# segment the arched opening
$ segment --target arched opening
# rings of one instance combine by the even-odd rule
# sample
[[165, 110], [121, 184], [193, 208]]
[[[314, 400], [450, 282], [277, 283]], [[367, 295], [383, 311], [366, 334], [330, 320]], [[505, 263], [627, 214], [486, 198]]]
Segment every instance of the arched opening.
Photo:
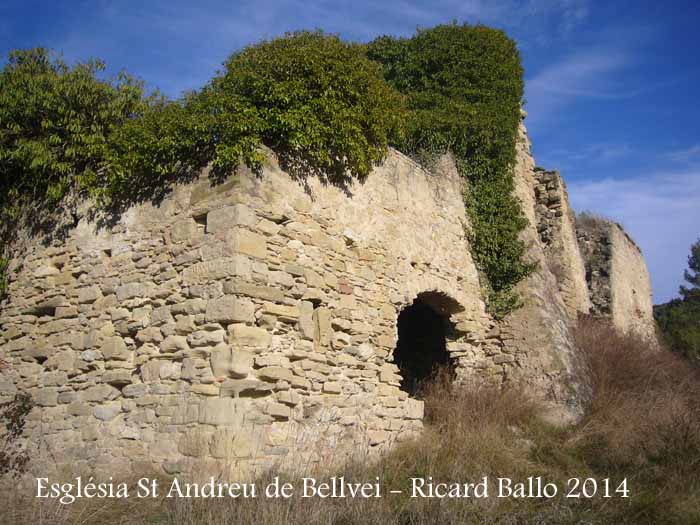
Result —
[[400, 312], [398, 319], [398, 341], [393, 355], [395, 364], [399, 367], [402, 379], [400, 388], [413, 397], [419, 392], [422, 383], [431, 377], [436, 370], [441, 367], [446, 367], [451, 375], [454, 371], [454, 366], [447, 349], [447, 338], [451, 331], [449, 317], [453, 309], [452, 300], [442, 295], [426, 293], [418, 296], [415, 301]]

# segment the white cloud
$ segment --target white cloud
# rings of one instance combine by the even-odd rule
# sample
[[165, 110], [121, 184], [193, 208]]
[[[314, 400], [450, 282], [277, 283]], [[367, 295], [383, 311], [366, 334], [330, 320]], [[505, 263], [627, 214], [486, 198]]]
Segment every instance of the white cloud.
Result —
[[573, 207], [578, 211], [591, 211], [611, 218], [621, 223], [640, 246], [645, 257], [651, 274], [655, 303], [664, 302], [676, 295], [682, 276], [690, 246], [700, 235], [700, 208], [697, 197], [700, 193], [700, 169], [675, 173], [659, 173], [627, 179], [607, 179], [596, 181], [575, 181], [568, 184]]
[[676, 162], [682, 162], [686, 163], [700, 159], [700, 144], [688, 148], [668, 153], [666, 157]]
[[530, 116], [528, 123], [533, 127], [551, 117], [564, 107], [583, 98], [596, 99], [614, 99], [635, 96], [637, 92], [622, 89], [615, 81], [615, 76], [622, 70], [630, 65], [630, 61], [624, 53], [610, 49], [601, 49], [574, 54], [544, 69], [534, 76], [526, 80], [526, 107]]

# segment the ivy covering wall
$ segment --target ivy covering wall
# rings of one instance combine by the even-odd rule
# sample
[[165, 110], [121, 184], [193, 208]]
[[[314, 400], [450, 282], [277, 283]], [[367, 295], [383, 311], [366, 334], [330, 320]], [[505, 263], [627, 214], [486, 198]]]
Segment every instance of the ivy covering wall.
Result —
[[259, 145], [271, 147], [294, 176], [318, 175], [335, 184], [344, 184], [351, 178], [363, 179], [385, 156], [389, 144], [420, 160], [452, 151], [466, 186], [465, 201], [472, 225], [470, 236], [475, 260], [489, 289], [489, 307], [497, 315], [503, 315], [519, 304], [513, 288], [533, 267], [523, 262], [524, 248], [517, 235], [527, 223], [514, 196], [512, 171], [523, 86], [521, 65], [516, 46], [503, 32], [481, 26], [451, 24], [420, 31], [411, 39], [381, 37], [366, 45], [347, 43], [321, 32], [299, 32], [251, 46], [231, 55], [224, 67], [207, 85], [176, 100], [145, 93], [142, 83], [123, 73], [111, 81], [101, 78], [102, 62], [91, 61], [70, 66], [44, 49], [13, 51], [0, 75], [0, 209], [6, 237], [21, 210], [68, 206], [69, 198], [92, 196], [101, 207], [122, 208], [166, 190], [172, 182], [196, 176], [201, 168], [211, 164], [213, 177], [223, 177], [241, 162], [258, 169], [263, 161]]
[[408, 115], [403, 133], [396, 143], [398, 149], [424, 159], [450, 151], [455, 156], [459, 173], [467, 181], [465, 203], [472, 227], [469, 233], [474, 260], [486, 279], [489, 290], [489, 308], [500, 317], [519, 305], [519, 299], [512, 288], [535, 268], [524, 261], [525, 247], [517, 236], [527, 223], [518, 201], [513, 194], [513, 169], [523, 89], [523, 70], [515, 43], [500, 31], [486, 27], [453, 24], [420, 31], [411, 39], [379, 38], [368, 44], [368, 57], [383, 64], [386, 81], [407, 97]]

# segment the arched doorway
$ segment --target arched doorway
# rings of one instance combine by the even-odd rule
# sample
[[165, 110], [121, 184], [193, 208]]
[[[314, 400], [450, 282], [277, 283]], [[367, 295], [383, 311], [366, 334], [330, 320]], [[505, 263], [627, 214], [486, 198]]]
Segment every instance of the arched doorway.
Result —
[[449, 320], [454, 301], [441, 294], [427, 292], [420, 295], [408, 306], [400, 312], [397, 323], [398, 339], [393, 355], [394, 361], [399, 368], [402, 379], [400, 388], [414, 397], [419, 391], [423, 382], [431, 377], [438, 368], [446, 367], [450, 373], [454, 373], [454, 366], [447, 348], [447, 339], [451, 332], [451, 324]]

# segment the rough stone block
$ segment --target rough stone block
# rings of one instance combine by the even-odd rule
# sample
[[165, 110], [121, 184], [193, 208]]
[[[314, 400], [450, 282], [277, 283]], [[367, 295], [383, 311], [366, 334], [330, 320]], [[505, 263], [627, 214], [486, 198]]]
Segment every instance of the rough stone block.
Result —
[[210, 358], [210, 363], [213, 375], [216, 377], [224, 377], [228, 376], [230, 370], [232, 358], [232, 350], [227, 344], [220, 344], [211, 351]]
[[250, 353], [243, 350], [234, 349], [232, 353], [232, 357], [229, 374], [235, 378], [244, 378], [248, 376], [253, 364], [253, 355]]
[[299, 308], [295, 306], [289, 306], [271, 303], [265, 303], [263, 306], [263, 314], [273, 315], [283, 322], [290, 323], [296, 323], [299, 317]]
[[287, 420], [291, 415], [291, 409], [287, 406], [281, 403], [272, 402], [267, 404], [266, 408], [266, 412], [271, 416], [276, 419], [283, 420]]
[[292, 381], [293, 375], [291, 371], [283, 367], [269, 366], [260, 369], [256, 371], [259, 377], [265, 380], [272, 381], [278, 381], [283, 380], [288, 381]]
[[241, 228], [234, 228], [227, 233], [227, 243], [232, 252], [251, 256], [260, 259], [264, 259], [267, 253], [267, 243], [265, 237]]
[[250, 300], [242, 299], [232, 296], [224, 296], [219, 298], [208, 300], [205, 317], [208, 322], [217, 322], [225, 324], [240, 322], [252, 322], [254, 319], [254, 305]]
[[105, 360], [115, 360], [126, 361], [130, 359], [133, 353], [128, 349], [124, 340], [118, 336], [106, 338], [100, 349]]
[[340, 382], [329, 382], [331, 381], [323, 383], [323, 392], [327, 394], [340, 394], [342, 391], [342, 386]]
[[229, 379], [222, 383], [220, 392], [222, 397], [247, 397], [245, 396], [258, 397], [261, 395], [266, 395], [271, 393], [274, 386], [266, 382], [253, 379]]
[[326, 346], [330, 343], [332, 331], [331, 324], [331, 317], [329, 309], [324, 307], [320, 307], [315, 309], [313, 313], [314, 327], [314, 341], [322, 346]]
[[131, 282], [117, 287], [116, 292], [118, 301], [123, 301], [134, 298], [145, 298], [150, 296], [150, 294], [155, 287], [153, 283], [144, 284], [136, 282]]
[[110, 421], [116, 417], [121, 411], [121, 403], [117, 402], [103, 405], [99, 405], [94, 408], [94, 416], [98, 419], [102, 421]]
[[53, 388], [45, 387], [38, 390], [35, 396], [35, 401], [37, 405], [44, 407], [52, 407], [58, 405], [58, 388]]
[[120, 392], [115, 388], [109, 385], [103, 384], [97, 385], [88, 388], [81, 393], [81, 397], [83, 401], [94, 402], [100, 402], [117, 398]]
[[237, 346], [243, 346], [267, 348], [271, 343], [272, 337], [265, 329], [253, 326], [249, 326], [242, 324], [233, 324], [228, 326], [228, 330], [229, 342]]
[[182, 274], [183, 283], [189, 285], [206, 283], [212, 281], [218, 281], [233, 277], [239, 277], [246, 280], [250, 280], [252, 268], [250, 259], [242, 255], [233, 255], [235, 256], [198, 263], [185, 269]]
[[180, 220], [174, 223], [171, 228], [171, 240], [175, 243], [186, 242], [193, 238], [197, 231], [197, 226], [195, 221], [191, 217], [186, 219]]
[[300, 306], [299, 327], [302, 337], [309, 340], [313, 340], [315, 331], [315, 326], [313, 316], [314, 307], [312, 303], [308, 301], [302, 301]]
[[229, 230], [235, 226], [254, 226], [257, 222], [257, 218], [252, 210], [247, 206], [243, 204], [230, 205], [210, 211], [207, 215], [207, 220], [206, 229], [207, 233], [215, 233]]
[[85, 288], [81, 288], [78, 293], [78, 303], [83, 304], [89, 304], [93, 303], [99, 299], [102, 295], [99, 287], [95, 286], [90, 286]]
[[285, 297], [284, 291], [272, 287], [247, 283], [236, 280], [225, 281], [223, 291], [227, 294], [244, 295], [249, 297], [262, 299], [274, 302], [282, 302]]
[[166, 337], [160, 345], [160, 350], [164, 353], [173, 353], [181, 351], [185, 351], [189, 349], [189, 346], [186, 337], [177, 335], [170, 335]]
[[202, 401], [199, 408], [199, 422], [203, 424], [218, 425], [235, 425], [241, 423], [245, 413], [245, 409], [249, 405], [240, 400], [229, 398], [209, 398]]

